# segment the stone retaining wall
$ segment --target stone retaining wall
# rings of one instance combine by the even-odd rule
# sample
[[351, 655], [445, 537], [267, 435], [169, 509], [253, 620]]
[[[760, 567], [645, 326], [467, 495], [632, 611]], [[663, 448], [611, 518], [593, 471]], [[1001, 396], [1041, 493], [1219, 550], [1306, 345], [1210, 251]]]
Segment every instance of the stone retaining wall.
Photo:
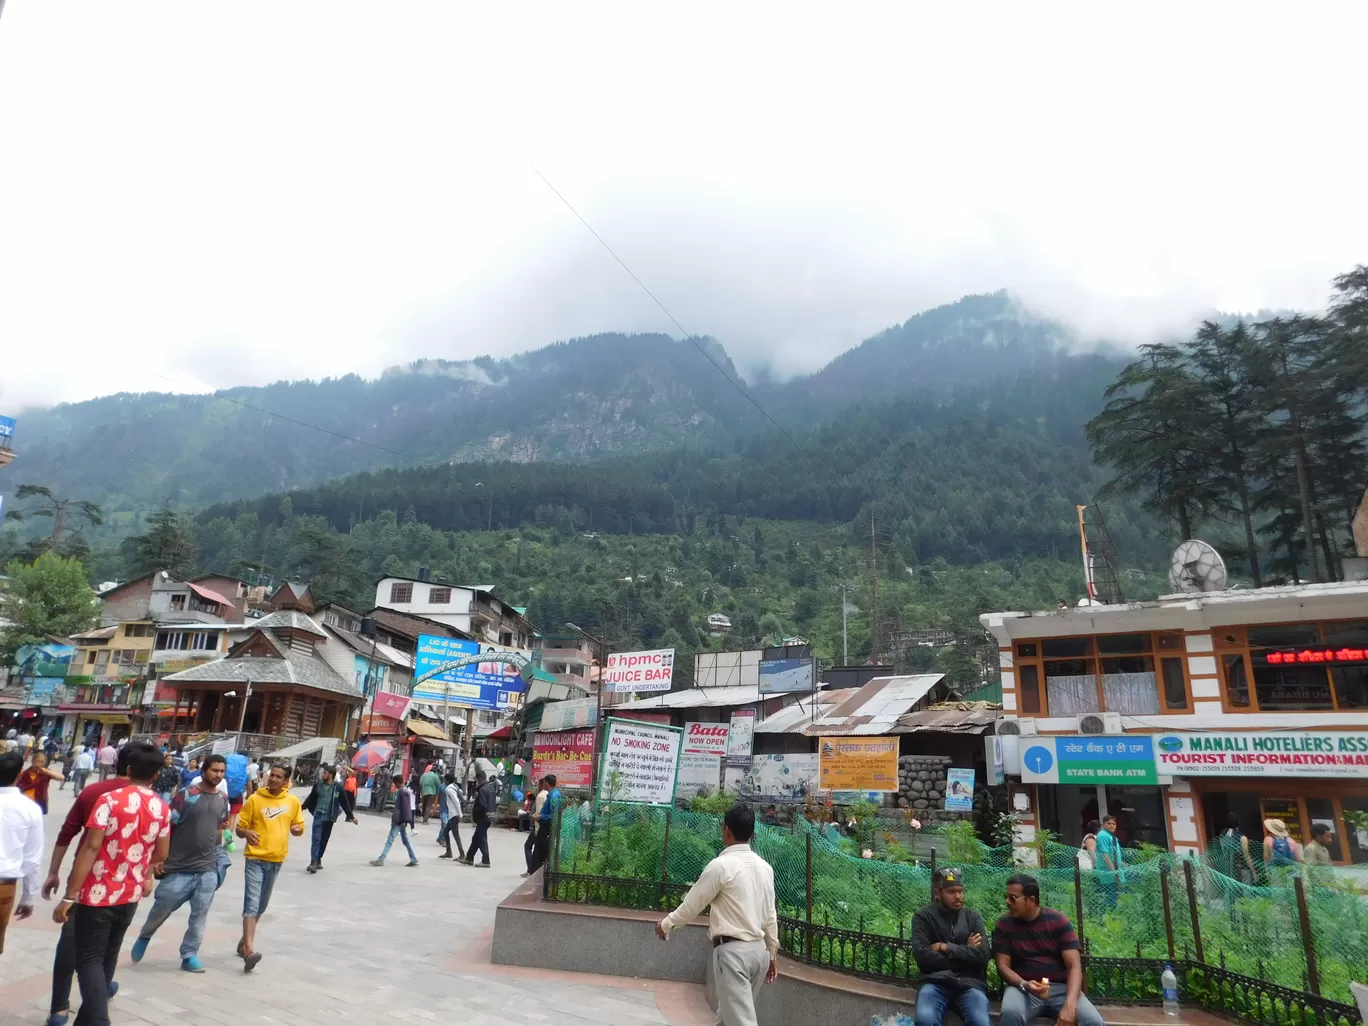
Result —
[[950, 822], [971, 818], [971, 813], [946, 811], [942, 809], [947, 782], [947, 772], [954, 760], [947, 756], [925, 755], [899, 756], [899, 786], [898, 807], [909, 810], [925, 825]]

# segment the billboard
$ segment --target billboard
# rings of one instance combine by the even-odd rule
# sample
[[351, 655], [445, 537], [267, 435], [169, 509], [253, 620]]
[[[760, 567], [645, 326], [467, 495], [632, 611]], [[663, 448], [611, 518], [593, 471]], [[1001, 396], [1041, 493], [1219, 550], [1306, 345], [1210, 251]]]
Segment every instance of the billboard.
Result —
[[668, 692], [671, 688], [675, 650], [671, 648], [658, 650], [609, 654], [601, 676], [601, 683], [604, 690], [611, 692]]
[[749, 774], [743, 785], [743, 796], [758, 800], [781, 801], [800, 801], [817, 792], [819, 777], [819, 757], [815, 754], [770, 754], [752, 756]]
[[[1345, 731], [1270, 729], [1256, 732], [1172, 733], [1155, 735], [1153, 757], [1158, 774], [1180, 776], [1279, 776], [1357, 778], [1368, 777], [1368, 733]], [[1023, 769], [1026, 765], [1027, 749], [1023, 757]]]
[[6, 444], [12, 437], [16, 423], [15, 419], [7, 416], [0, 416], [0, 445]]
[[813, 690], [814, 676], [814, 665], [812, 660], [807, 658], [764, 660], [759, 663], [759, 688], [761, 693], [809, 692]]
[[728, 749], [729, 728], [727, 724], [699, 722], [685, 722], [684, 727], [684, 752], [689, 753], [726, 756]]
[[598, 718], [598, 700], [594, 698], [580, 699], [545, 703], [539, 729], [547, 731], [558, 731], [596, 725]]
[[19, 676], [37, 678], [66, 678], [75, 648], [68, 645], [50, 644], [32, 645], [22, 645], [16, 650], [15, 661]]
[[676, 798], [692, 797], [705, 792], [714, 793], [721, 787], [721, 758], [713, 754], [683, 753], [680, 757], [677, 785], [675, 794]]
[[730, 731], [728, 737], [726, 754], [728, 765], [748, 765], [751, 757], [756, 716], [754, 709], [733, 710], [730, 721]]
[[531, 781], [539, 781], [549, 773], [557, 776], [557, 787], [587, 789], [592, 786], [592, 766], [596, 733], [593, 729], [584, 731], [546, 732], [540, 731], [536, 734], [531, 765]]
[[440, 703], [446, 701], [472, 709], [501, 710], [515, 705], [533, 671], [529, 653], [482, 642], [420, 634], [415, 652], [412, 697], [415, 701]]
[[819, 786], [824, 791], [895, 792], [899, 791], [898, 766], [899, 739], [895, 737], [822, 737], [819, 742]]
[[608, 722], [604, 755], [598, 790], [600, 799], [606, 796], [617, 802], [657, 805], [672, 805], [680, 756], [682, 730], [677, 728], [609, 718]]

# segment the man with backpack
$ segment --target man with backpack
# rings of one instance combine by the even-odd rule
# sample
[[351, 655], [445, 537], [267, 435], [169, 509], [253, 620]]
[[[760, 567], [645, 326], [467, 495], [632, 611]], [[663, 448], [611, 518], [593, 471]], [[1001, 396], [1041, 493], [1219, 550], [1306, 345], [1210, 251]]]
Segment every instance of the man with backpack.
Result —
[[477, 789], [472, 808], [472, 815], [475, 827], [467, 852], [466, 858], [458, 860], [465, 865], [470, 866], [476, 865], [474, 860], [477, 853], [482, 853], [483, 859], [479, 865], [483, 868], [489, 868], [491, 863], [488, 842], [488, 831], [498, 804], [498, 793], [496, 781], [488, 780], [484, 771], [480, 770], [476, 774], [476, 783]]
[[921, 972], [915, 1012], [915, 1026], [941, 1026], [947, 1007], [954, 1005], [965, 1026], [989, 1026], [989, 1005], [986, 980], [986, 968], [991, 955], [991, 946], [984, 922], [979, 913], [965, 906], [963, 881], [960, 869], [945, 867], [937, 870], [933, 878], [933, 902], [916, 913], [912, 926], [913, 954]]

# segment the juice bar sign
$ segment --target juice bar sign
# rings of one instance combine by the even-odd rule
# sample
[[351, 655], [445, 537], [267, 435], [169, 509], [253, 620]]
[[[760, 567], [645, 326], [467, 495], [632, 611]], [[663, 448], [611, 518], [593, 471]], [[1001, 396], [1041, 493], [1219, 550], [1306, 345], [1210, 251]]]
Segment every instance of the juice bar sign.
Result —
[[1320, 731], [1267, 731], [1263, 732], [1162, 734], [1155, 739], [1155, 757], [1159, 774], [1180, 777], [1211, 776], [1284, 776], [1368, 778], [1368, 733]]

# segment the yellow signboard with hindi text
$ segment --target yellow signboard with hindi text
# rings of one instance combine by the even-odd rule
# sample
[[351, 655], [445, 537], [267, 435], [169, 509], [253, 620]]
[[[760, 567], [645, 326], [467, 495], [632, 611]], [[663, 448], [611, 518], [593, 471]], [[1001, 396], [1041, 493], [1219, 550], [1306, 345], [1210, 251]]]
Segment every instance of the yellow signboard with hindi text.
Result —
[[898, 767], [899, 741], [898, 737], [822, 737], [819, 742], [818, 757], [818, 788], [824, 791], [895, 792], [899, 790]]

